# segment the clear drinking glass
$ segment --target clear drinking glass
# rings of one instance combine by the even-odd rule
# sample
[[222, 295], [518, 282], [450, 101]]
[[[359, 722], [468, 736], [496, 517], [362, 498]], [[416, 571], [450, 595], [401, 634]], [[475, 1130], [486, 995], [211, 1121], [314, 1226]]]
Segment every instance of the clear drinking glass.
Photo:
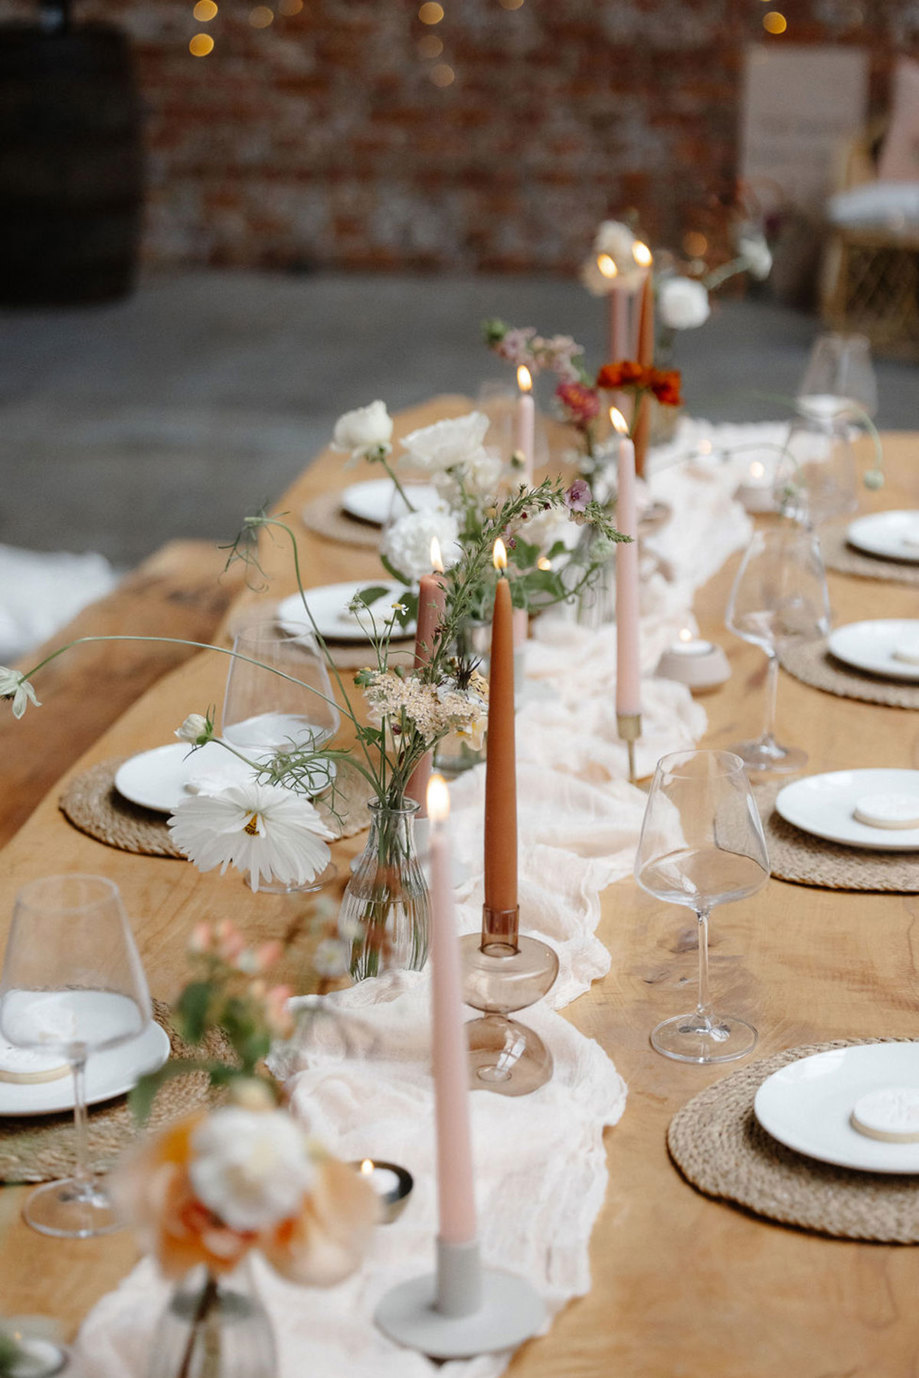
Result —
[[699, 988], [695, 1011], [665, 1020], [653, 1029], [650, 1042], [659, 1053], [677, 1060], [700, 1063], [714, 1063], [741, 1058], [755, 1047], [756, 1029], [741, 1018], [716, 1013], [710, 1001], [708, 963], [708, 920], [713, 907], [749, 897], [764, 885], [770, 873], [765, 838], [742, 760], [731, 752], [702, 750], [673, 753], [659, 760], [649, 794], [635, 862], [637, 884], [656, 898], [693, 909], [698, 919], [699, 957]]
[[0, 1031], [13, 1045], [56, 1055], [69, 1064], [73, 1078], [76, 1160], [73, 1177], [39, 1187], [26, 1201], [23, 1217], [37, 1232], [60, 1237], [87, 1237], [112, 1232], [122, 1224], [88, 1163], [85, 1070], [89, 1054], [121, 1045], [141, 1034], [151, 1019], [150, 998], [144, 973], [117, 887], [104, 877], [70, 874], [39, 879], [24, 887], [17, 896], [0, 983]]
[[807, 761], [806, 751], [777, 743], [774, 734], [776, 696], [780, 647], [794, 639], [827, 635], [830, 623], [829, 595], [817, 536], [797, 525], [783, 525], [756, 532], [743, 558], [731, 591], [726, 614], [726, 627], [737, 636], [760, 647], [768, 657], [765, 720], [760, 737], [730, 747], [752, 771], [787, 773], [799, 771]]
[[852, 427], [843, 416], [800, 415], [791, 422], [782, 453], [776, 466], [773, 490], [777, 509], [809, 529], [815, 529], [827, 522], [850, 514], [856, 510], [858, 503], [857, 465]]
[[871, 358], [869, 340], [864, 335], [829, 333], [821, 335], [816, 339], [797, 394], [797, 409], [804, 415], [821, 420], [837, 418], [857, 419], [863, 412], [872, 417], [877, 410], [877, 382]]

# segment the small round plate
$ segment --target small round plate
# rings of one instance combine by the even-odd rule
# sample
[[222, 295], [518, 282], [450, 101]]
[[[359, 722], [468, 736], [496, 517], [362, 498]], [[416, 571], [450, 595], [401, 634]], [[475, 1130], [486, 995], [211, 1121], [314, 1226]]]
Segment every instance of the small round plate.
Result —
[[[341, 496], [341, 507], [347, 514], [367, 523], [381, 527], [390, 519], [403, 515], [408, 509], [399, 495], [392, 480], [387, 477], [360, 482], [345, 489]], [[434, 486], [426, 484], [410, 484], [410, 499], [415, 510], [435, 508], [441, 500]]]
[[874, 850], [907, 851], [919, 850], [919, 829], [882, 829], [859, 822], [853, 816], [859, 798], [876, 794], [908, 795], [919, 800], [919, 771], [876, 768], [835, 772], [805, 777], [785, 786], [776, 797], [775, 808], [781, 817], [803, 831], [836, 843]]
[[[367, 578], [362, 580], [316, 587], [305, 591], [306, 599], [317, 629], [322, 637], [331, 641], [360, 643], [370, 641], [371, 612], [377, 627], [381, 627], [391, 612], [391, 604], [406, 592], [405, 587], [394, 580]], [[283, 631], [302, 630], [305, 615], [301, 595], [297, 593], [283, 600], [277, 608], [277, 620]], [[359, 591], [372, 587], [384, 587], [388, 592], [369, 608], [366, 616], [362, 616], [360, 622], [348, 610], [348, 605]], [[396, 634], [400, 640], [415, 634], [415, 622], [409, 622], [404, 629], [397, 629]]]
[[853, 1128], [850, 1118], [853, 1107], [862, 1096], [888, 1086], [919, 1086], [919, 1042], [888, 1042], [833, 1049], [794, 1061], [765, 1079], [755, 1095], [754, 1112], [761, 1126], [786, 1147], [815, 1159], [848, 1168], [884, 1173], [919, 1173], [919, 1143], [890, 1143], [870, 1138]]
[[880, 619], [849, 624], [833, 629], [828, 638], [828, 649], [838, 659], [854, 667], [883, 677], [919, 683], [919, 665], [895, 657], [894, 652], [901, 643], [910, 642], [919, 647], [919, 619]]
[[872, 555], [912, 563], [919, 563], [919, 510], [897, 510], [877, 513], [862, 517], [851, 523], [846, 534], [848, 543], [858, 549]]
[[[158, 1070], [166, 1061], [171, 1050], [168, 1036], [159, 1024], [151, 1022], [144, 1031], [124, 1044], [92, 1054], [86, 1063], [86, 1088], [87, 1104], [91, 1105], [105, 1101], [130, 1091], [142, 1075]], [[0, 1082], [0, 1116], [21, 1116], [42, 1115], [71, 1110], [73, 1106], [73, 1078], [69, 1076], [43, 1083], [14, 1083]]]
[[[247, 765], [215, 741], [194, 751], [186, 744], [177, 742], [158, 747], [130, 758], [119, 767], [114, 782], [119, 793], [129, 801], [156, 812], [172, 814], [181, 802], [199, 793], [208, 792], [233, 784], [252, 782], [252, 772]], [[324, 760], [313, 779], [324, 781], [324, 788], [334, 779], [337, 771], [336, 763]]]

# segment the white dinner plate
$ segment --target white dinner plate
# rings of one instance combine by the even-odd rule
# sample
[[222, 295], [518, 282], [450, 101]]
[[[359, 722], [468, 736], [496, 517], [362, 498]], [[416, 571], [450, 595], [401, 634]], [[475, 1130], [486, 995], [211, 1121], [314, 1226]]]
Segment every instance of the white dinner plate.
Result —
[[[409, 510], [398, 493], [392, 480], [387, 477], [356, 483], [345, 489], [341, 497], [341, 506], [346, 513], [368, 523], [382, 527], [390, 518], [400, 516]], [[441, 499], [432, 485], [411, 483], [402, 485], [409, 493], [410, 500], [415, 510], [436, 508]]]
[[[318, 632], [327, 640], [342, 642], [366, 642], [370, 640], [371, 616], [379, 630], [391, 613], [391, 605], [406, 593], [405, 586], [393, 580], [368, 578], [360, 580], [317, 587], [305, 590], [307, 602]], [[277, 608], [277, 621], [285, 632], [301, 631], [305, 615], [301, 595], [297, 593], [283, 600]], [[383, 587], [388, 591], [359, 619], [348, 611], [348, 606], [358, 592], [368, 587]], [[403, 630], [397, 627], [393, 637], [399, 639], [414, 635], [416, 625], [412, 620]]]
[[754, 1112], [758, 1121], [769, 1134], [792, 1150], [828, 1163], [856, 1169], [885, 1173], [919, 1173], [919, 1143], [891, 1143], [873, 1139], [854, 1129], [849, 1118], [856, 1102], [867, 1093], [887, 1087], [919, 1087], [919, 1042], [890, 1042], [855, 1046], [829, 1050], [794, 1061], [765, 1079], [755, 1095]]
[[848, 542], [856, 548], [873, 555], [913, 563], [919, 562], [919, 510], [898, 510], [877, 513], [859, 518], [850, 524], [846, 533]]
[[899, 645], [910, 643], [919, 656], [919, 619], [879, 619], [849, 624], [835, 628], [828, 637], [828, 649], [838, 659], [858, 669], [884, 677], [913, 682], [919, 681], [919, 664], [896, 658], [894, 653]]
[[901, 829], [882, 829], [859, 822], [853, 816], [859, 798], [881, 794], [907, 795], [916, 799], [919, 811], [919, 770], [873, 768], [834, 772], [801, 778], [784, 787], [775, 799], [775, 808], [781, 817], [801, 830], [830, 841], [873, 850], [911, 851], [919, 849], [919, 828]]
[[[171, 814], [182, 801], [199, 793], [210, 792], [230, 784], [251, 782], [252, 772], [248, 766], [216, 742], [211, 742], [193, 752], [187, 744], [175, 742], [139, 754], [126, 760], [115, 774], [115, 787], [129, 801], [157, 812]], [[314, 780], [323, 780], [323, 789], [335, 778], [337, 767], [335, 762], [324, 761], [317, 765]], [[317, 794], [322, 792], [317, 783]]]
[[[165, 1063], [170, 1053], [169, 1037], [158, 1023], [151, 1022], [143, 1032], [122, 1045], [89, 1055], [86, 1066], [86, 1095], [88, 1104], [95, 1104], [129, 1092], [143, 1074], [155, 1071]], [[73, 1078], [69, 1074], [53, 1081], [27, 1084], [0, 1082], [0, 1116], [41, 1115], [73, 1110]]]

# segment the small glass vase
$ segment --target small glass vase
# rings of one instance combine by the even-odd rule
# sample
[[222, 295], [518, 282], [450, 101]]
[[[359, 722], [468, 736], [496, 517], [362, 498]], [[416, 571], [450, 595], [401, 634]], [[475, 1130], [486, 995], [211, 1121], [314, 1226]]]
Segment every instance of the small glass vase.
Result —
[[[486, 758], [486, 747], [485, 743], [478, 749], [471, 747], [467, 739], [455, 732], [439, 740], [434, 749], [434, 768], [449, 778], [453, 778], [482, 763]], [[491, 622], [469, 620], [459, 628], [455, 645], [455, 653], [460, 657], [466, 657], [476, 661], [479, 671], [487, 678], [488, 674], [491, 638]]]
[[376, 799], [368, 803], [371, 819], [369, 838], [344, 892], [339, 918], [339, 930], [351, 945], [350, 974], [356, 981], [392, 970], [420, 970], [426, 961], [429, 941], [429, 899], [427, 885], [415, 851], [413, 824], [419, 804], [406, 798], [398, 808]]
[[[575, 600], [575, 619], [578, 624], [593, 629], [615, 621], [615, 600], [616, 578], [614, 549], [610, 549], [608, 558], [601, 563], [588, 584], [577, 593]], [[586, 527], [582, 540], [584, 544], [583, 563], [588, 566], [593, 556], [592, 548], [598, 538], [597, 533]]]
[[217, 1277], [204, 1267], [192, 1269], [176, 1286], [158, 1322], [146, 1378], [277, 1378], [277, 1361], [273, 1332], [267, 1312], [253, 1290], [247, 1265], [243, 1264], [230, 1275]]

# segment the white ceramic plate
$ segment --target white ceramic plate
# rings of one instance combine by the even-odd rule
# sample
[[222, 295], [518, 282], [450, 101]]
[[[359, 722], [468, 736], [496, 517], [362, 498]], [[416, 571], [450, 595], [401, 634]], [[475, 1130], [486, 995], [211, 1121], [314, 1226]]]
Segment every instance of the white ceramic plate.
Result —
[[[405, 587], [394, 580], [368, 578], [362, 580], [317, 587], [305, 591], [308, 605], [319, 632], [327, 640], [343, 642], [369, 642], [370, 610], [377, 627], [382, 626], [391, 611], [391, 606], [405, 591]], [[283, 631], [294, 634], [302, 629], [305, 614], [299, 592], [283, 600], [277, 608], [277, 620]], [[358, 592], [369, 587], [386, 587], [387, 594], [379, 599], [359, 622], [348, 610], [348, 605]], [[396, 635], [399, 639], [414, 635], [416, 623], [410, 622], [403, 631], [397, 628]]]
[[854, 1103], [869, 1092], [890, 1086], [919, 1087], [919, 1042], [891, 1042], [834, 1049], [797, 1060], [769, 1076], [758, 1089], [754, 1103], [755, 1116], [766, 1131], [789, 1148], [813, 1158], [844, 1167], [884, 1173], [919, 1173], [919, 1143], [889, 1143], [869, 1138], [853, 1128], [849, 1119]]
[[[122, 1045], [93, 1054], [87, 1059], [86, 1072], [87, 1104], [95, 1104], [128, 1092], [144, 1074], [155, 1071], [166, 1062], [170, 1051], [169, 1038], [159, 1024], [152, 1022], [141, 1034]], [[0, 1116], [41, 1115], [70, 1110], [73, 1106], [73, 1079], [68, 1075], [49, 1082], [23, 1084], [0, 1082]]]
[[[397, 492], [392, 480], [388, 477], [356, 483], [345, 489], [341, 497], [341, 506], [346, 513], [370, 524], [382, 526], [392, 517], [400, 516], [409, 510]], [[414, 510], [435, 508], [440, 500], [436, 490], [429, 484], [410, 483], [402, 486], [407, 489]]]
[[872, 555], [919, 564], [919, 510], [897, 510], [873, 514], [857, 519], [847, 528], [847, 540], [853, 546]]
[[881, 619], [854, 623], [836, 628], [829, 635], [827, 645], [832, 654], [842, 661], [859, 669], [885, 677], [919, 683], [919, 665], [895, 657], [894, 653], [898, 645], [909, 642], [919, 653], [919, 619]]
[[857, 801], [862, 797], [879, 794], [895, 794], [915, 797], [919, 809], [919, 771], [877, 768], [834, 772], [801, 778], [784, 787], [776, 797], [775, 808], [782, 818], [804, 831], [833, 842], [874, 850], [919, 851], [919, 829], [880, 829], [857, 821], [853, 815]]
[[[115, 787], [122, 796], [134, 803], [157, 812], [171, 814], [182, 801], [198, 793], [234, 783], [243, 783], [251, 780], [252, 774], [248, 766], [214, 741], [193, 752], [187, 744], [177, 742], [149, 750], [125, 761], [115, 774]], [[328, 776], [327, 783], [334, 779], [337, 768], [335, 762], [324, 762], [320, 770]]]

